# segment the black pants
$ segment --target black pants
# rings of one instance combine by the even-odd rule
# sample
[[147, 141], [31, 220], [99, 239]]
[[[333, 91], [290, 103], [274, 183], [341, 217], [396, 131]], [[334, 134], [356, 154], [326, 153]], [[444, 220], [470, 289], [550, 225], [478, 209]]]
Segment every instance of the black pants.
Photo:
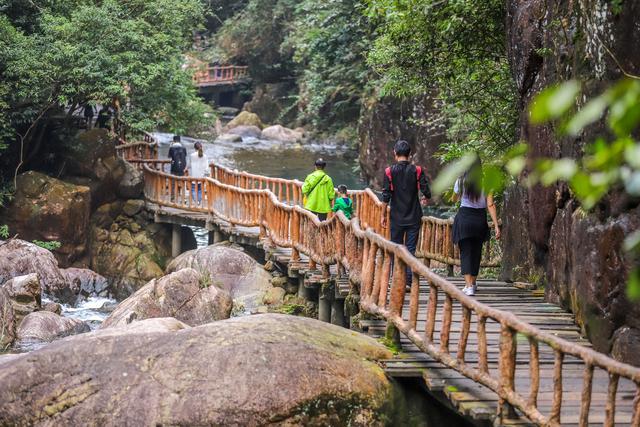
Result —
[[327, 218], [328, 214], [326, 213], [319, 213], [311, 211], [313, 214], [317, 215], [318, 219], [321, 221], [325, 221]]
[[[406, 226], [395, 225], [392, 222], [390, 231], [391, 242], [405, 245], [409, 252], [413, 255], [415, 255], [420, 228], [420, 223]], [[412, 270], [407, 266], [406, 280], [406, 284], [410, 286], [412, 279]]]
[[479, 272], [482, 255], [482, 250], [484, 239], [478, 238], [466, 238], [459, 241], [458, 243], [460, 251], [461, 263], [461, 272], [463, 275], [468, 274], [474, 276], [478, 276]]

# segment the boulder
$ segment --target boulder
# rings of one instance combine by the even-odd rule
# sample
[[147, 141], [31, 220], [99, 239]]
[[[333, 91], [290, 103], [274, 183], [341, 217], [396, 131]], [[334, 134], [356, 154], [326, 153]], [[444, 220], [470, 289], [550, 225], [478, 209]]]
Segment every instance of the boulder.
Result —
[[228, 318], [232, 308], [232, 301], [230, 296], [227, 292], [216, 287], [198, 272], [192, 269], [186, 268], [150, 282], [120, 304], [102, 324], [101, 329], [116, 326], [122, 326], [137, 320], [160, 317], [173, 317], [191, 326], [199, 325]]
[[284, 315], [266, 314], [232, 319], [177, 331], [128, 331], [129, 327], [141, 328], [140, 322], [125, 328], [113, 328], [67, 338], [30, 353], [0, 362], [0, 424], [121, 425], [350, 425], [360, 426], [393, 424], [392, 412], [394, 388], [376, 360], [392, 357], [389, 351], [373, 339], [349, 330], [314, 320]]
[[17, 276], [0, 286], [5, 289], [11, 301], [15, 320], [18, 326], [24, 317], [33, 312], [41, 308], [41, 288], [37, 273], [32, 273], [24, 276]]
[[283, 303], [286, 292], [284, 288], [279, 287], [275, 287], [268, 290], [265, 294], [263, 298], [263, 303], [267, 305], [275, 306], [279, 306]]
[[265, 269], [246, 253], [235, 248], [222, 244], [216, 244], [184, 253], [172, 260], [167, 267], [166, 272], [173, 272], [185, 268], [192, 268], [209, 278], [211, 283], [229, 292], [236, 304], [242, 306], [248, 311], [261, 304], [264, 293], [272, 287], [270, 283], [271, 276]]
[[265, 127], [260, 118], [257, 114], [246, 111], [242, 111], [233, 119], [225, 126], [225, 132], [233, 128], [240, 126], [255, 126], [261, 129]]
[[124, 162], [125, 171], [117, 186], [117, 193], [120, 198], [127, 199], [137, 199], [143, 196], [144, 183], [142, 171], [138, 170], [131, 164], [127, 162]]
[[231, 129], [226, 133], [229, 135], [240, 135], [243, 139], [248, 137], [253, 138], [260, 138], [261, 134], [261, 129], [256, 126], [252, 126], [240, 125], [242, 126], [237, 126]]
[[[165, 263], [171, 254], [171, 226], [164, 224], [155, 224], [145, 211], [140, 209], [139, 201], [109, 203], [98, 208], [92, 219], [91, 244], [91, 255], [90, 266], [92, 270], [104, 277], [111, 283], [111, 292], [114, 297], [120, 300], [126, 298], [151, 280], [162, 276]], [[137, 212], [133, 216], [126, 213]]]
[[59, 299], [64, 302], [73, 301], [75, 296], [68, 287], [65, 280], [58, 267], [57, 261], [51, 252], [36, 245], [19, 239], [11, 239], [4, 242], [0, 243], [0, 284], [15, 277], [36, 273], [39, 279], [41, 287], [43, 292]]
[[16, 334], [16, 338], [20, 343], [33, 342], [48, 342], [65, 336], [87, 332], [90, 330], [89, 326], [80, 320], [64, 317], [49, 311], [39, 311], [31, 313], [24, 318], [17, 329]]
[[218, 142], [242, 142], [242, 138], [240, 135], [234, 134], [226, 133], [217, 137], [216, 140]]
[[46, 302], [42, 307], [42, 311], [47, 311], [60, 315], [62, 314], [62, 308], [60, 304], [53, 302]]
[[275, 125], [266, 128], [262, 130], [261, 137], [262, 139], [279, 141], [286, 143], [297, 143], [302, 141], [303, 135], [300, 133], [288, 128], [286, 128], [280, 125]]
[[14, 315], [12, 302], [7, 292], [4, 287], [0, 287], [0, 352], [11, 345], [15, 339], [15, 332], [17, 323]]
[[89, 187], [71, 184], [38, 172], [30, 171], [17, 176], [17, 189], [12, 202], [8, 205], [0, 222], [8, 224], [10, 232], [26, 240], [57, 241], [62, 245], [54, 253], [61, 265], [67, 266], [86, 257], [87, 245], [87, 239], [91, 209], [91, 196]]
[[112, 295], [110, 285], [106, 278], [89, 269], [73, 268], [66, 269], [62, 269], [61, 272], [72, 292], [77, 295], [77, 299], [84, 299], [90, 297], [111, 297]]
[[[83, 184], [91, 188], [92, 204], [92, 210], [103, 204], [114, 201], [119, 194], [121, 181], [130, 172], [131, 166], [125, 161], [117, 156], [115, 148], [116, 144], [106, 129], [93, 129], [81, 133], [75, 138], [66, 142], [62, 162], [65, 166], [65, 180]], [[123, 188], [125, 192], [132, 189]]]

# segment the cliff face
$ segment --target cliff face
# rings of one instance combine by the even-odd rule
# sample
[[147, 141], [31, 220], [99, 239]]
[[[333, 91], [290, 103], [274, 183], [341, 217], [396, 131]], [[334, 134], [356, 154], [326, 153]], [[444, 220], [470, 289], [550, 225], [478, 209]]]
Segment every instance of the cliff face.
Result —
[[[622, 194], [612, 194], [591, 213], [585, 213], [571, 195], [565, 184], [544, 188], [512, 187], [505, 195], [504, 217], [504, 278], [541, 279], [546, 285], [546, 297], [574, 311], [578, 320], [598, 350], [611, 353], [625, 361], [640, 365], [640, 308], [626, 299], [625, 290], [629, 264], [621, 248], [624, 237], [640, 226], [640, 208], [637, 201], [630, 200]], [[550, 84], [574, 78], [584, 81], [587, 98], [600, 92], [622, 76], [620, 68], [636, 75], [640, 73], [640, 2], [622, 1], [620, 9], [614, 9], [611, 2], [601, 0], [508, 0], [508, 45], [510, 61], [519, 93], [521, 115], [519, 137], [528, 143], [533, 157], [580, 157], [585, 144], [604, 132], [603, 123], [590, 127], [581, 138], [557, 138], [552, 126], [530, 126], [526, 119], [526, 107], [535, 94]]]
[[405, 139], [412, 145], [415, 163], [426, 168], [426, 173], [434, 179], [442, 167], [439, 160], [435, 156], [441, 143], [445, 142], [444, 126], [430, 123], [434, 119], [437, 108], [433, 99], [428, 96], [402, 101], [393, 98], [373, 99], [363, 102], [358, 129], [360, 144], [359, 159], [363, 175], [374, 188], [381, 188], [384, 168], [393, 162], [393, 146], [398, 139]]

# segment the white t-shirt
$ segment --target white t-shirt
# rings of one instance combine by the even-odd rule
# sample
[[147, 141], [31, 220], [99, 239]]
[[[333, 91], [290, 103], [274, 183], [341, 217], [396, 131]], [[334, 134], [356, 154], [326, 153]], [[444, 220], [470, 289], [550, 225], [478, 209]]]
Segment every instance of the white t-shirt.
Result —
[[202, 178], [206, 176], [209, 172], [209, 163], [207, 158], [204, 154], [200, 158], [197, 151], [190, 155], [191, 166], [190, 167], [190, 176], [198, 178]]
[[487, 208], [487, 201], [484, 192], [482, 192], [480, 197], [475, 201], [471, 200], [465, 192], [463, 187], [462, 178], [459, 178], [454, 185], [454, 192], [459, 195], [462, 193], [461, 202], [461, 207], [477, 208]]

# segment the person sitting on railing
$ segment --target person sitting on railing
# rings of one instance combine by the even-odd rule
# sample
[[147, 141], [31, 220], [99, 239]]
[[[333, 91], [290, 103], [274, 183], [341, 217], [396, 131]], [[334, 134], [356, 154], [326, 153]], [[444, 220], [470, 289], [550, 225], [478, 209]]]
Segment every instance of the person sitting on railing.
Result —
[[482, 189], [482, 180], [483, 176], [481, 160], [478, 156], [473, 165], [467, 170], [463, 176], [456, 181], [454, 186], [455, 200], [461, 199], [460, 208], [454, 219], [453, 230], [453, 242], [460, 248], [461, 272], [464, 276], [465, 284], [463, 291], [466, 295], [473, 296], [477, 290], [477, 284], [476, 280], [478, 275], [482, 256], [482, 245], [491, 237], [486, 214], [488, 209], [495, 228], [496, 239], [500, 239], [500, 229], [497, 219], [496, 209], [492, 194], [485, 195]]
[[[197, 178], [203, 178], [209, 175], [209, 162], [203, 150], [202, 142], [195, 142], [194, 146], [195, 152], [190, 155], [190, 176]], [[202, 200], [202, 182], [191, 182], [191, 192], [193, 200], [200, 204]], [[197, 198], [196, 195], [196, 189], [197, 191]]]
[[[398, 140], [394, 146], [395, 164], [385, 169], [383, 180], [383, 190], [382, 194], [383, 212], [387, 212], [387, 204], [390, 204], [390, 237], [392, 242], [405, 245], [411, 254], [415, 254], [422, 218], [421, 204], [426, 204], [431, 197], [430, 188], [422, 168], [409, 163], [409, 157], [411, 153], [411, 148], [408, 142], [403, 140]], [[411, 269], [407, 268], [406, 282], [408, 287], [411, 283], [412, 277]], [[382, 215], [381, 226], [386, 229], [387, 224], [386, 215]], [[418, 199], [421, 193], [423, 198]]]
[[332, 211], [335, 212], [341, 211], [347, 219], [351, 219], [353, 212], [353, 202], [349, 197], [347, 193], [348, 191], [346, 185], [343, 184], [338, 186], [338, 196], [335, 201]]
[[327, 214], [331, 211], [332, 203], [335, 197], [335, 191], [332, 179], [323, 171], [326, 166], [326, 162], [322, 158], [315, 160], [315, 171], [306, 177], [302, 187], [302, 192], [304, 196], [304, 207], [316, 215], [322, 221], [327, 220]]

